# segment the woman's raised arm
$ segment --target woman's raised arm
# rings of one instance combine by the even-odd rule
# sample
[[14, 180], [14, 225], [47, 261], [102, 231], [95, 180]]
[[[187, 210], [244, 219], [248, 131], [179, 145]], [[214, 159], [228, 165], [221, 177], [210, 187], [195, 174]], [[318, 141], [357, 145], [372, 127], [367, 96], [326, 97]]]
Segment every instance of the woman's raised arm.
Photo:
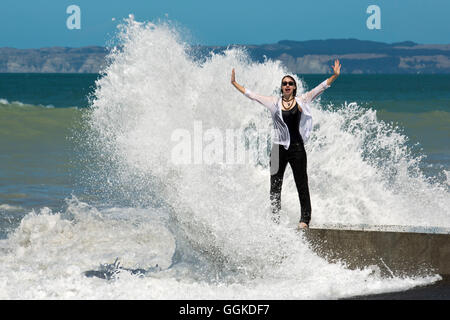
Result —
[[341, 66], [338, 59], [335, 60], [335, 64], [336, 65], [332, 66], [334, 73], [331, 77], [325, 80], [317, 86], [311, 90], [301, 95], [301, 99], [302, 98], [304, 102], [308, 103], [312, 101], [320, 95], [326, 89], [330, 87], [331, 83], [333, 83], [339, 75]]
[[233, 67], [231, 77], [231, 82], [234, 87], [250, 99], [258, 102], [268, 108], [272, 113], [275, 112], [276, 108], [276, 99], [273, 97], [268, 96], [264, 96], [254, 93], [240, 85], [236, 82], [235, 77], [235, 71]]
[[233, 86], [243, 94], [245, 94], [245, 88], [237, 83], [235, 79], [235, 70], [233, 67], [231, 77], [231, 82]]
[[334, 73], [331, 77], [327, 79], [327, 85], [332, 85], [330, 84], [336, 80], [336, 79], [340, 74], [340, 72], [341, 64], [340, 64], [338, 59], [336, 59], [335, 62], [334, 66], [332, 66]]

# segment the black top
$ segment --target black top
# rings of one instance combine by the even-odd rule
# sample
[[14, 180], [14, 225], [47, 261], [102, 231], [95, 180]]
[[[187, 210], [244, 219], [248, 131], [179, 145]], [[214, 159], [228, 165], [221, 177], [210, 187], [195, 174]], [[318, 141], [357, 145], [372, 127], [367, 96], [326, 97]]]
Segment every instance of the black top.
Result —
[[303, 143], [303, 141], [299, 131], [299, 125], [301, 116], [301, 112], [299, 110], [297, 102], [294, 107], [293, 106], [290, 110], [284, 111], [286, 110], [282, 110], [282, 116], [284, 121], [288, 127], [289, 132], [290, 136], [290, 143]]

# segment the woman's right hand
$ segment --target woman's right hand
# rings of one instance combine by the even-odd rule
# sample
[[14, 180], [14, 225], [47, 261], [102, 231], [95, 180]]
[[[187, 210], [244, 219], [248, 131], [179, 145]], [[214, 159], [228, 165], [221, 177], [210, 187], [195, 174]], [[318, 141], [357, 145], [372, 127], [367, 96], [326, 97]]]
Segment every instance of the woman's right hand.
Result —
[[233, 67], [231, 75], [231, 83], [234, 84], [235, 82], [235, 70]]

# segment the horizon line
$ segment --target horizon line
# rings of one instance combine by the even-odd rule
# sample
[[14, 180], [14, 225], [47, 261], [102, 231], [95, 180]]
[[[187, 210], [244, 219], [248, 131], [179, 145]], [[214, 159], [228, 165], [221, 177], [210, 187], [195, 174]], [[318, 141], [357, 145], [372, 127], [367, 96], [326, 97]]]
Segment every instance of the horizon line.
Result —
[[[381, 41], [367, 40], [355, 38], [328, 38], [326, 39], [295, 40], [284, 39], [276, 42], [268, 43], [255, 44], [249, 43], [244, 44], [242, 43], [230, 43], [225, 45], [215, 44], [190, 44], [193, 46], [216, 47], [239, 46], [259, 46], [275, 44], [279, 44], [283, 42], [296, 42], [300, 43], [304, 42], [325, 41], [345, 41], [354, 40], [362, 42], [366, 42], [379, 43], [391, 45], [401, 44], [420, 45], [428, 46], [443, 45], [450, 45], [450, 43], [421, 43], [415, 42], [411, 40], [407, 40], [392, 42], [385, 42]], [[28, 48], [22, 48], [6, 46], [1, 46], [0, 49], [8, 48], [20, 50], [35, 50], [51, 48], [79, 48], [94, 47], [107, 48], [107, 45], [102, 45], [95, 44], [91, 45], [86, 45], [75, 47], [58, 45]]]

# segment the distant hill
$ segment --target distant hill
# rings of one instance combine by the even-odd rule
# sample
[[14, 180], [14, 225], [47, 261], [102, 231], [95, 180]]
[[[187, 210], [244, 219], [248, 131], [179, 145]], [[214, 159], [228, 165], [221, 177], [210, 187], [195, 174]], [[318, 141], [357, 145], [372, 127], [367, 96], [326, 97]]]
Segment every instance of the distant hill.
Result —
[[[388, 44], [387, 43], [354, 39], [330, 39], [326, 40], [293, 41], [284, 40], [274, 44], [252, 45], [235, 45], [246, 48], [252, 58], [258, 61], [262, 61], [266, 58], [279, 60], [293, 72], [302, 74], [315, 73], [331, 73], [330, 66], [335, 58], [339, 58], [343, 66], [341, 72], [357, 74], [406, 73], [450, 73], [450, 44], [437, 44], [429, 45], [419, 44], [409, 41]], [[93, 46], [92, 47], [72, 48], [57, 47], [37, 49], [26, 49], [0, 48], [0, 72], [22, 73], [27, 72], [58, 73], [97, 73], [105, 63], [107, 48]], [[194, 51], [201, 55], [206, 56], [211, 52], [219, 53], [227, 48], [223, 46], [197, 46]]]
[[97, 73], [104, 64], [107, 51], [105, 47], [91, 46], [93, 47], [70, 48], [60, 47], [56, 47], [36, 49], [30, 49], [0, 48], [0, 72], [3, 73], [91, 73]]

